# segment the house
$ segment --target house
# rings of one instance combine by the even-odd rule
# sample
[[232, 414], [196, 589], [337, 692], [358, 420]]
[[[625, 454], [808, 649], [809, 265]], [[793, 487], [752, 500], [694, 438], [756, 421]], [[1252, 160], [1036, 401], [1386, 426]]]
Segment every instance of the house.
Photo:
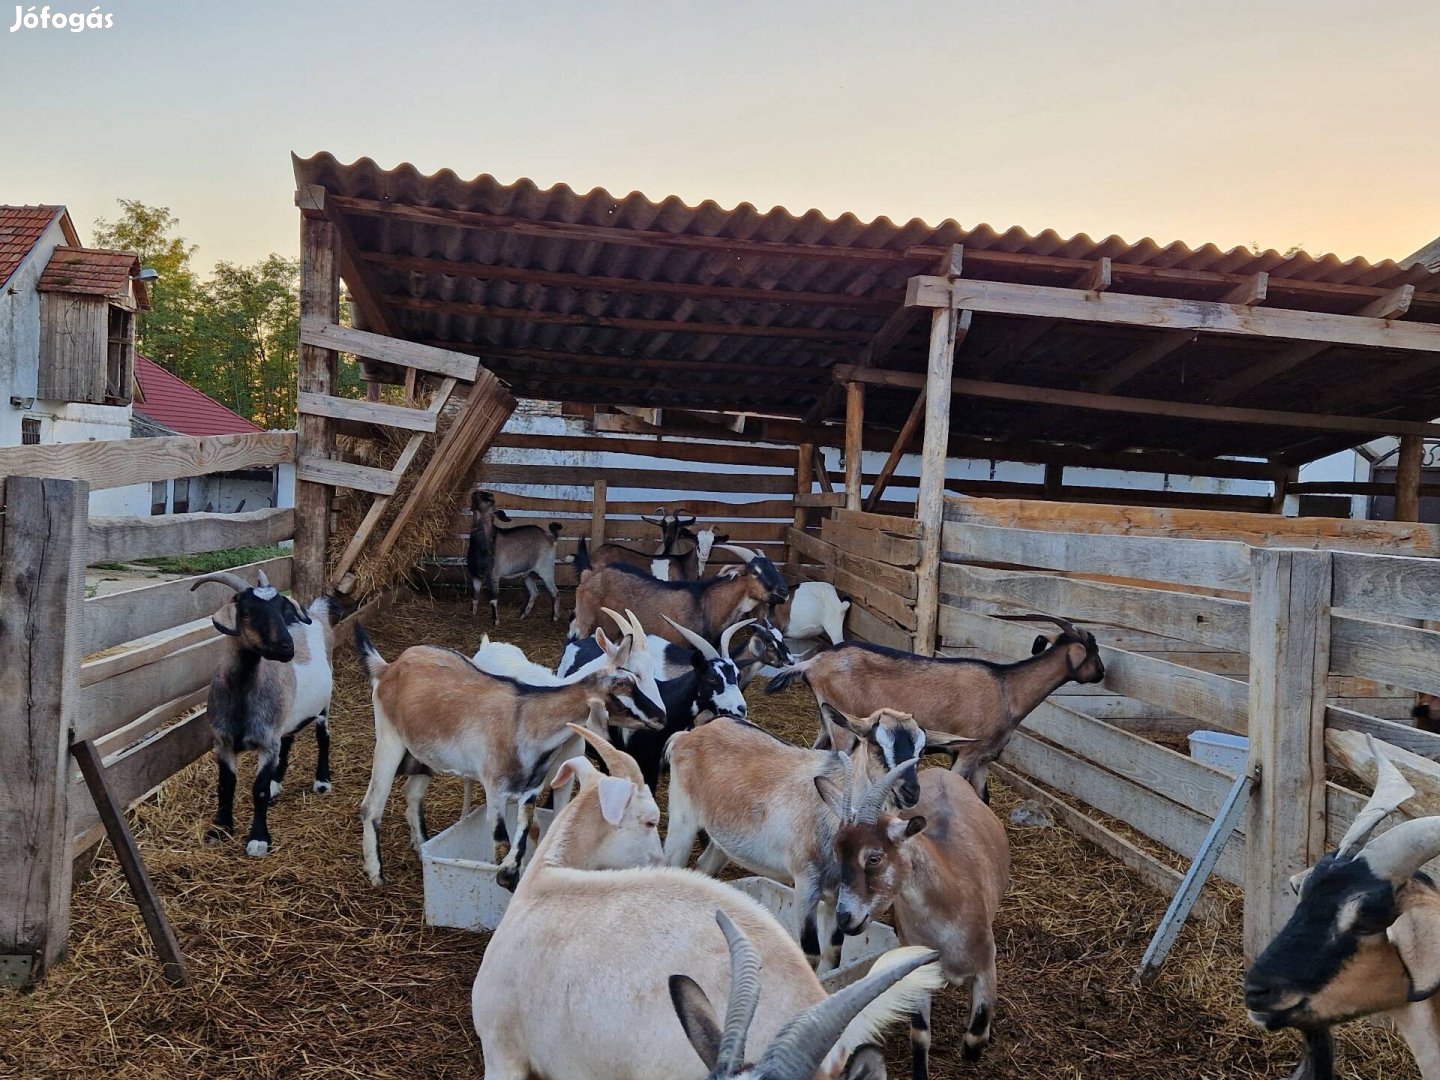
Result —
[[[0, 206], [0, 446], [130, 438], [134, 374], [135, 318], [150, 307], [143, 273], [135, 253], [83, 247], [66, 208], [57, 205]], [[148, 484], [93, 492], [90, 512], [102, 515], [145, 513], [149, 505]]]
[[[259, 432], [261, 428], [208, 396], [139, 353], [134, 359], [135, 387], [132, 432], [137, 438], [168, 435], [207, 436]], [[235, 512], [293, 505], [294, 466], [290, 465], [155, 482], [151, 487], [150, 514], [196, 512]]]

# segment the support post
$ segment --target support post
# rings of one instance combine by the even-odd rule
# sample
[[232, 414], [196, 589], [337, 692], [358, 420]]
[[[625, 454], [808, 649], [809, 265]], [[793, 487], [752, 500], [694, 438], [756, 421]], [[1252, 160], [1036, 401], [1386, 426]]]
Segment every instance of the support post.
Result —
[[1062, 498], [1064, 465], [1057, 462], [1045, 464], [1043, 480], [1043, 493], [1045, 498], [1051, 500], [1058, 500]]
[[592, 511], [590, 537], [590, 548], [592, 553], [606, 542], [605, 524], [608, 484], [606, 480], [600, 479], [593, 482]]
[[70, 916], [71, 856], [68, 740], [78, 702], [85, 566], [88, 543], [88, 483], [74, 481], [11, 476], [6, 480], [3, 557], [0, 561], [0, 984], [33, 986], [65, 952]]
[[1244, 893], [1244, 950], [1247, 961], [1254, 959], [1282, 927], [1296, 905], [1287, 879], [1312, 865], [1325, 852], [1326, 828], [1324, 723], [1330, 648], [1330, 611], [1332, 564], [1330, 552], [1252, 547], [1249, 703], [1249, 773], [1257, 777], [1257, 790], [1250, 804], [1246, 834]]
[[1403, 522], [1418, 522], [1421, 472], [1424, 444], [1420, 435], [1404, 435], [1400, 438], [1395, 497], [1395, 520]]
[[926, 391], [922, 388], [895, 441], [874, 483], [864, 505], [865, 510], [874, 511], [880, 502], [882, 495], [908, 448], [924, 414]]
[[933, 313], [925, 390], [925, 419], [916, 513], [920, 527], [920, 556], [916, 567], [917, 579], [915, 652], [933, 656], [938, 618], [940, 560], [951, 393], [957, 322], [963, 314], [952, 308], [939, 308]]
[[[293, 593], [306, 604], [324, 588], [330, 527], [331, 486], [297, 479], [295, 490], [295, 521]], [[323, 217], [306, 215], [301, 218], [301, 273], [300, 318], [317, 317], [334, 324], [339, 318], [339, 284], [335, 226]], [[298, 391], [329, 395], [334, 389], [339, 354], [334, 350], [301, 343], [299, 351], [297, 375]], [[323, 417], [301, 413], [297, 425], [297, 459], [330, 457], [334, 447], [331, 422]]]
[[1289, 486], [1298, 480], [1298, 467], [1292, 467], [1274, 480], [1271, 504], [1271, 513], [1279, 515], [1284, 515]]
[[861, 510], [861, 494], [863, 451], [863, 434], [865, 399], [865, 384], [858, 382], [849, 382], [846, 388], [846, 419], [844, 457], [846, 508], [855, 511]]
[[[816, 447], [811, 443], [800, 443], [797, 447], [797, 459], [794, 480], [794, 491], [797, 496], [809, 494]], [[808, 521], [808, 509], [797, 504], [794, 508], [793, 527], [797, 530], [804, 530]], [[787, 551], [787, 566], [793, 571], [800, 565], [800, 552], [791, 545]]]

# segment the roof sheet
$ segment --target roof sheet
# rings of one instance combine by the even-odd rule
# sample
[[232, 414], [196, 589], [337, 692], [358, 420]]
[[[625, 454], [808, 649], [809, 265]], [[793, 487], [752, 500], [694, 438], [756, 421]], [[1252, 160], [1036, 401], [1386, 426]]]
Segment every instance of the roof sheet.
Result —
[[153, 421], [175, 432], [190, 436], [202, 436], [254, 432], [261, 430], [258, 426], [203, 393], [144, 356], [136, 354], [135, 375], [144, 403], [136, 410]]
[[4, 285], [59, 214], [64, 213], [64, 207], [56, 205], [22, 206], [0, 206], [0, 286]]
[[[37, 285], [38, 291], [52, 291], [114, 297], [125, 296], [130, 279], [141, 269], [138, 256], [133, 252], [66, 246], [59, 246], [54, 251]], [[143, 306], [147, 306], [144, 287], [137, 281], [134, 286]]]

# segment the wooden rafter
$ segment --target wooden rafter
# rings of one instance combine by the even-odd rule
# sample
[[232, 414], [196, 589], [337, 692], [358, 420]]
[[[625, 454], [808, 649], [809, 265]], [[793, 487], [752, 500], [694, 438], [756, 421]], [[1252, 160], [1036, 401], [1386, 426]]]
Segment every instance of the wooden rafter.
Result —
[[327, 319], [301, 314], [300, 338], [302, 345], [350, 353], [426, 372], [468, 381], [475, 379], [479, 367], [478, 360], [471, 356], [440, 349], [414, 342], [341, 326]]
[[[426, 339], [425, 344], [451, 351], [483, 357], [493, 367], [495, 361], [533, 362], [546, 365], [567, 364], [635, 371], [661, 371], [677, 373], [697, 373], [731, 375], [758, 375], [786, 381], [822, 381], [827, 385], [832, 381], [825, 367], [721, 361], [699, 361], [640, 356], [609, 355], [464, 343], [442, 339]], [[566, 376], [551, 375], [552, 379]]]

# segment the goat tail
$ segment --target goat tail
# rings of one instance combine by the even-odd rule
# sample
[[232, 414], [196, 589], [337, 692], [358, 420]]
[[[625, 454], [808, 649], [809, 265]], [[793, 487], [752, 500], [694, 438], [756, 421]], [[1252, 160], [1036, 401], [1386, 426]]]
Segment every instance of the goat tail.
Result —
[[354, 647], [366, 674], [373, 683], [388, 665], [374, 645], [361, 622], [357, 619], [354, 625]]
[[[870, 1002], [844, 1029], [830, 1057], [831, 1061], [844, 1062], [861, 1046], [871, 1043], [883, 1043], [886, 1029], [893, 1024], [914, 1014], [931, 994], [945, 986], [947, 981], [938, 963], [928, 963], [918, 968]], [[917, 955], [931, 952], [928, 948], [912, 946], [890, 950], [873, 963], [869, 975], [885, 971]]]
[[588, 538], [583, 536], [579, 539], [576, 551], [572, 557], [575, 565], [578, 571], [582, 572], [591, 568], [591, 564], [588, 546]]
[[765, 692], [769, 694], [780, 692], [790, 687], [797, 678], [803, 678], [814, 660], [814, 656], [782, 668], [766, 683]]

